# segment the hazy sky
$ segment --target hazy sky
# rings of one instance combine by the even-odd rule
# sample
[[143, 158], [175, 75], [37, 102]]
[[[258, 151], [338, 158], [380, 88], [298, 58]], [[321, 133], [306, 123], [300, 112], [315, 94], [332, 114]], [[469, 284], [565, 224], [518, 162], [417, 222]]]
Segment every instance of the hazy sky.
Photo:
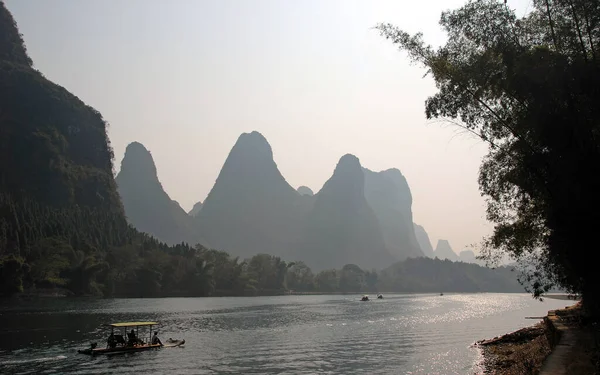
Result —
[[[477, 176], [481, 157], [487, 152], [485, 145], [449, 125], [424, 119], [424, 100], [436, 90], [430, 78], [423, 78], [424, 70], [410, 64], [406, 56], [371, 28], [379, 22], [391, 22], [410, 32], [423, 31], [426, 40], [437, 46], [446, 40], [438, 24], [441, 11], [461, 6], [466, 0], [379, 1], [325, 0], [256, 0], [252, 1], [150, 0], [5, 0], [19, 27], [36, 68], [101, 112], [110, 125], [109, 134], [115, 153], [115, 167], [118, 172], [126, 145], [138, 140], [152, 152], [164, 190], [186, 210], [207, 196], [231, 147], [242, 132], [259, 131], [270, 141], [278, 167], [291, 186], [307, 185], [317, 192], [331, 175], [339, 158], [349, 152], [359, 157], [363, 166], [376, 171], [396, 167], [405, 175], [412, 190], [414, 221], [426, 227], [434, 247], [438, 239], [448, 239], [456, 252], [479, 240], [492, 229], [485, 219], [485, 204], [478, 191]], [[509, 0], [509, 5], [522, 14], [530, 7], [531, 0]]]

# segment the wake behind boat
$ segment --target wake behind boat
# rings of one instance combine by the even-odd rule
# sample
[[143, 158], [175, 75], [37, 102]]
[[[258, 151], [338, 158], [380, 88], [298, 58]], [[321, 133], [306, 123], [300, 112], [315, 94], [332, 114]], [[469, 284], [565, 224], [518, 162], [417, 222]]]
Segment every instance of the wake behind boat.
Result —
[[[107, 343], [106, 348], [98, 348], [96, 343], [92, 343], [88, 349], [78, 350], [78, 353], [90, 355], [112, 355], [130, 353], [155, 349], [166, 347], [176, 347], [185, 344], [185, 340], [175, 340], [170, 338], [164, 343], [161, 342], [156, 331], [152, 335], [152, 326], [159, 324], [156, 322], [123, 322], [109, 324], [111, 331], [110, 335], [106, 341]], [[139, 327], [149, 327], [149, 339], [146, 343], [139, 335]], [[132, 328], [130, 332], [127, 332], [128, 328]], [[115, 328], [118, 330], [115, 335]]]
[[177, 347], [185, 344], [185, 340], [181, 340], [173, 339], [169, 338], [163, 345], [163, 347]]

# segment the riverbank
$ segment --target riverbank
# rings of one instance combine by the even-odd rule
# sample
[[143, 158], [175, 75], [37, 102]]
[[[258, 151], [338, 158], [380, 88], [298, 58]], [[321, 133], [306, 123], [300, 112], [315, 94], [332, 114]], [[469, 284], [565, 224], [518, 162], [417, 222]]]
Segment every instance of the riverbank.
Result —
[[[193, 298], [216, 297], [257, 297], [280, 296], [296, 296], [341, 295], [356, 296], [357, 299], [364, 295], [372, 296], [393, 294], [420, 295], [426, 294], [435, 296], [444, 294], [435, 292], [425, 291], [421, 292], [407, 291], [377, 292], [356, 291], [352, 292], [346, 291], [304, 291], [300, 292], [285, 290], [262, 290], [246, 291], [241, 293], [237, 293], [226, 291], [215, 291], [209, 295], [200, 296], [187, 293], [171, 293], [163, 295], [132, 295], [115, 293], [107, 296], [99, 295], [76, 295], [66, 289], [56, 288], [51, 289], [31, 289], [21, 293], [14, 294], [10, 296], [0, 296], [0, 300], [24, 300], [40, 298], [56, 298], [60, 297], [81, 298], [150, 298]], [[473, 294], [478, 292], [451, 292], [446, 294]], [[509, 291], [501, 293], [515, 293]], [[489, 293], [487, 292], [479, 292], [480, 293]]]
[[541, 368], [546, 357], [550, 354], [558, 339], [557, 334], [552, 325], [545, 317], [543, 321], [531, 327], [527, 327], [505, 335], [488, 340], [484, 340], [477, 343], [482, 351], [484, 361], [483, 365], [486, 374], [503, 375], [537, 374]]
[[549, 311], [548, 315], [538, 324], [492, 339], [479, 341], [477, 345], [482, 349], [484, 373], [496, 375], [531, 375], [535, 374], [546, 375], [554, 374], [589, 375], [598, 373], [598, 349], [597, 345], [598, 331], [597, 325], [587, 320], [584, 315], [581, 306], [581, 301], [574, 305], [560, 310]]
[[[0, 300], [28, 300], [42, 298], [96, 298], [100, 299], [105, 298], [190, 298], [217, 297], [260, 297], [273, 296], [338, 295], [344, 295], [355, 296], [359, 298], [364, 295], [375, 296], [382, 294], [384, 298], [389, 294], [421, 295], [444, 296], [442, 295], [463, 294], [492, 293], [490, 292], [480, 292], [464, 291], [441, 293], [429, 291], [380, 291], [376, 292], [358, 291], [351, 292], [345, 291], [306, 291], [272, 290], [248, 291], [241, 293], [237, 293], [217, 290], [207, 296], [203, 296], [186, 293], [171, 293], [164, 295], [132, 295], [115, 293], [111, 295], [76, 295], [67, 289], [61, 288], [55, 288], [43, 289], [39, 288], [26, 290], [25, 292], [14, 294], [10, 296], [0, 296]], [[546, 295], [546, 298], [565, 300], [573, 298], [565, 294]], [[507, 291], [501, 293], [517, 293], [515, 292]]]

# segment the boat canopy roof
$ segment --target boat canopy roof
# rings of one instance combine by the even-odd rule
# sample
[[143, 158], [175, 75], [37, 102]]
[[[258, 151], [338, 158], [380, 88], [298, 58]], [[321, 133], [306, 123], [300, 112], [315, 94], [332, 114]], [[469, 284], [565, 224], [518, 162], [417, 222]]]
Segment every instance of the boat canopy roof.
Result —
[[150, 326], [159, 324], [156, 322], [118, 322], [120, 323], [115, 323], [109, 324], [109, 326], [114, 327], [126, 327], [145, 326]]

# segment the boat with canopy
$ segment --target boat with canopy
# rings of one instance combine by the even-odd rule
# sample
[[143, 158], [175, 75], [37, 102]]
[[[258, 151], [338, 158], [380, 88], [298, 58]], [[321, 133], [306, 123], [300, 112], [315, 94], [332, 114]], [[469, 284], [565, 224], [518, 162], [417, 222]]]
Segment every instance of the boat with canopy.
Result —
[[[110, 334], [106, 342], [106, 348], [98, 347], [97, 343], [91, 343], [90, 347], [86, 349], [78, 350], [78, 353], [92, 355], [105, 355], [122, 354], [150, 350], [165, 347], [174, 347], [183, 345], [186, 340], [174, 340], [170, 338], [164, 343], [156, 339], [153, 340], [152, 329], [159, 322], [145, 321], [140, 321], [136, 322], [124, 322], [107, 324], [110, 329]], [[140, 327], [148, 327], [148, 342], [144, 341], [140, 335]], [[131, 328], [131, 331], [127, 331]]]

